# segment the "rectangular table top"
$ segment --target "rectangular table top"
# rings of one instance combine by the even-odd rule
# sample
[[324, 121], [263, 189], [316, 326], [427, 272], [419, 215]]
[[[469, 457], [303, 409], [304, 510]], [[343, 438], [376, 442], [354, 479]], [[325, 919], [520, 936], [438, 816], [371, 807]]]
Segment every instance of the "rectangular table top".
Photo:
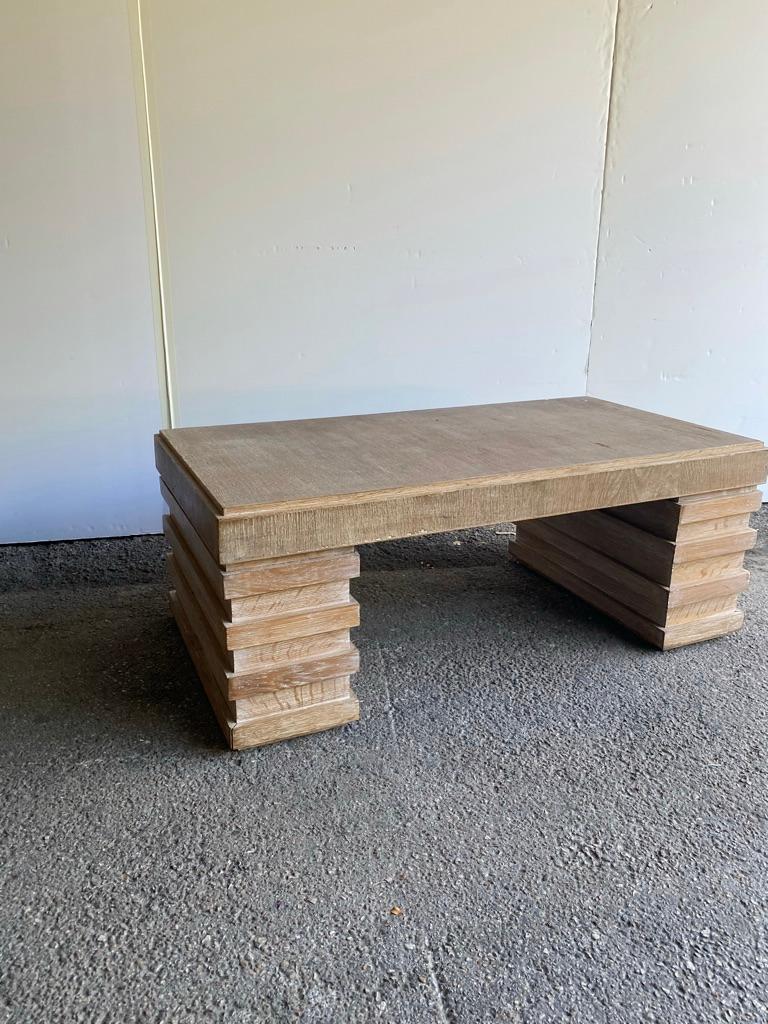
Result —
[[760, 441], [586, 397], [309, 420], [170, 429], [156, 437], [156, 461], [166, 489], [220, 565], [356, 545], [373, 541], [554, 515], [752, 485], [765, 480], [767, 453]]
[[614, 469], [695, 458], [707, 453], [722, 454], [762, 450], [761, 441], [587, 397], [316, 419], [169, 429], [159, 435], [195, 480], [220, 515], [269, 509], [286, 504], [321, 503], [349, 496], [421, 493], [468, 484], [570, 474], [583, 469]]

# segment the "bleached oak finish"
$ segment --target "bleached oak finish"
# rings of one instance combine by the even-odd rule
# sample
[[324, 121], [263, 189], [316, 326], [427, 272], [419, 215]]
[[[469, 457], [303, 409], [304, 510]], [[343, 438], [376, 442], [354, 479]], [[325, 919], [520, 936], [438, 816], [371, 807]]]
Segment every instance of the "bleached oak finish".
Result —
[[747, 519], [760, 500], [754, 487], [766, 477], [766, 448], [758, 441], [588, 398], [569, 399], [316, 420], [168, 430], [155, 437], [156, 460], [169, 513], [165, 520], [174, 614], [224, 732], [233, 747], [257, 745], [349, 722], [358, 716], [358, 703], [348, 684], [359, 662], [348, 631], [359, 622], [359, 609], [349, 593], [349, 580], [360, 573], [355, 546], [366, 542], [523, 519], [514, 550], [517, 557], [588, 600], [658, 646], [671, 647], [737, 630], [743, 616], [735, 602], [749, 580], [741, 559], [755, 539]]
[[262, 708], [256, 716], [238, 722], [230, 705], [223, 696], [213, 677], [197, 636], [190, 624], [175, 592], [171, 591], [171, 607], [181, 633], [220, 726], [231, 748], [235, 750], [260, 746], [302, 735], [306, 735], [346, 724], [359, 719], [359, 704], [348, 685], [348, 678], [342, 681], [338, 695], [318, 701], [307, 701], [306, 687], [292, 688], [282, 704], [276, 694], [274, 708], [266, 711]]
[[191, 550], [198, 565], [214, 591], [222, 601], [289, 588], [354, 578], [359, 575], [360, 563], [358, 554], [353, 547], [336, 550], [311, 552], [275, 558], [236, 562], [222, 569], [203, 543], [171, 492], [161, 479], [160, 484], [161, 492], [171, 512], [163, 521], [172, 521], [174, 528]]
[[687, 527], [691, 536], [696, 535], [694, 524], [700, 528], [699, 535], [704, 535], [710, 529], [723, 529], [723, 523], [738, 515], [743, 516], [742, 524], [747, 527], [749, 515], [761, 506], [761, 493], [753, 487], [722, 493], [714, 497], [710, 494], [692, 496], [688, 498], [623, 506], [609, 509], [611, 515], [618, 517], [668, 539], [681, 539], [681, 528]]
[[226, 700], [235, 700], [261, 693], [271, 692], [325, 679], [354, 674], [359, 666], [359, 654], [351, 642], [349, 630], [335, 630], [282, 642], [257, 645], [237, 653], [244, 658], [235, 670], [229, 662], [229, 652], [223, 649], [200, 605], [197, 595], [180, 572], [172, 571], [172, 580], [178, 602], [183, 606], [187, 620], [194, 630], [208, 663], [210, 674], [216, 681]]
[[160, 474], [212, 555], [221, 565], [446, 530], [547, 516], [754, 485], [766, 479], [766, 455], [762, 442], [588, 398], [568, 399], [301, 421], [163, 430], [156, 440], [156, 460]]
[[299, 611], [253, 618], [247, 621], [234, 623], [223, 619], [214, 619], [214, 609], [207, 604], [207, 596], [204, 591], [196, 589], [189, 576], [182, 572], [172, 553], [168, 558], [169, 573], [176, 589], [183, 591], [185, 586], [192, 590], [221, 651], [227, 667], [236, 672], [246, 667], [250, 660], [248, 653], [241, 655], [241, 651], [250, 652], [254, 647], [271, 646], [289, 641], [350, 628], [359, 624], [359, 607], [356, 601], [350, 597], [342, 603], [331, 604], [326, 607], [307, 607]]
[[[221, 571], [201, 544], [166, 488], [166, 498], [176, 514], [164, 518], [165, 535], [171, 549], [167, 557], [172, 584], [171, 607], [200, 678], [230, 746], [237, 748], [260, 745], [342, 724], [359, 718], [358, 702], [350, 687], [351, 676], [359, 667], [358, 653], [349, 638], [349, 628], [360, 620], [357, 603], [349, 595], [349, 575], [360, 571], [356, 552], [325, 552], [319, 557], [308, 556], [309, 567], [302, 566], [303, 556], [248, 563], [244, 573]], [[235, 587], [230, 586], [233, 576], [242, 576]], [[241, 596], [226, 596], [234, 591]]]
[[[660, 648], [666, 649], [720, 636], [740, 628], [744, 614], [737, 606], [737, 598], [747, 587], [750, 575], [742, 567], [743, 553], [754, 544], [756, 533], [747, 526], [748, 513], [721, 514], [754, 506], [756, 490], [731, 495], [709, 494], [697, 496], [696, 501], [656, 502], [601, 512], [585, 512], [518, 524], [516, 537], [509, 549], [516, 559], [567, 588]], [[671, 524], [677, 522], [677, 536], [670, 538]]]

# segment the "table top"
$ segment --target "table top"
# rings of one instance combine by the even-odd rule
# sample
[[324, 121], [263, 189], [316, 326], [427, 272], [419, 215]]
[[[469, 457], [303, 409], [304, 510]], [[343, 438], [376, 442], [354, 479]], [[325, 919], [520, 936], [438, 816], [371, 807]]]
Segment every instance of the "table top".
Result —
[[188, 474], [195, 480], [220, 515], [291, 507], [332, 506], [353, 497], [421, 495], [483, 483], [508, 483], [584, 472], [619, 469], [699, 458], [704, 455], [734, 454], [764, 449], [761, 441], [587, 397], [570, 398], [318, 419], [169, 429], [161, 431], [160, 438]]

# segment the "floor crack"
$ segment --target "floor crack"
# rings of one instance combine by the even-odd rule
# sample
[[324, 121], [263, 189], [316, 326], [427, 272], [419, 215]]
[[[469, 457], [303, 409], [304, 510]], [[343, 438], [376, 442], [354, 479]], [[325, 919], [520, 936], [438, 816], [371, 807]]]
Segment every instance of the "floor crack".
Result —
[[391, 693], [388, 679], [387, 666], [381, 651], [377, 645], [376, 650], [376, 655], [383, 680], [386, 703], [386, 711], [388, 719], [389, 729], [394, 743], [399, 746], [399, 742], [394, 717], [394, 711]]
[[384, 685], [387, 705], [386, 709], [388, 718], [390, 731], [395, 744], [398, 744], [398, 738], [394, 720], [394, 713], [389, 685], [385, 670], [384, 675]]
[[437, 1003], [438, 1019], [444, 1024], [450, 1024], [450, 1019], [447, 1013], [445, 1003], [442, 987], [435, 969], [434, 960], [431, 948], [427, 944], [425, 950], [426, 957], [430, 982]]

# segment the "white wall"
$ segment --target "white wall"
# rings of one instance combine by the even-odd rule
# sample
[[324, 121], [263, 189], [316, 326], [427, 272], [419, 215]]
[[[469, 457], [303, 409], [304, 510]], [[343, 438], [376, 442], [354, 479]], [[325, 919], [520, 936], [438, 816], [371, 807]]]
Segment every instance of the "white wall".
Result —
[[685, 0], [622, 0], [619, 18], [588, 389], [591, 394], [768, 440], [768, 59], [768, 5], [762, 0]]
[[3, 157], [0, 172], [0, 289], [2, 370], [0, 374], [0, 542], [136, 533], [158, 530], [160, 505], [152, 458], [152, 436], [160, 418], [144, 212], [127, 16], [123, 0], [5, 4], [3, 19], [4, 48], [0, 69], [0, 120]]
[[[768, 28], [768, 7], [760, 0], [621, 0], [615, 64], [611, 59], [617, 0], [542, 0], [536, 3], [388, 0], [279, 3], [275, 0], [143, 0], [166, 292], [171, 385], [178, 423], [278, 418], [559, 395], [585, 392], [768, 439], [768, 300], [766, 256], [768, 224], [768, 65], [761, 52]], [[135, 0], [43, 0], [5, 5], [0, 73], [0, 325], [0, 542], [158, 531], [161, 517], [151, 443], [166, 398], [156, 368], [152, 239], [147, 233], [129, 15], [135, 18]], [[601, 216], [605, 127], [613, 66], [610, 136]]]
[[447, 2], [443, 0], [343, 0], [253, 3], [249, 0], [149, 0], [143, 7], [177, 420], [178, 424], [284, 418], [583, 394], [590, 322], [615, 0], [575, 4], [570, 0]]

